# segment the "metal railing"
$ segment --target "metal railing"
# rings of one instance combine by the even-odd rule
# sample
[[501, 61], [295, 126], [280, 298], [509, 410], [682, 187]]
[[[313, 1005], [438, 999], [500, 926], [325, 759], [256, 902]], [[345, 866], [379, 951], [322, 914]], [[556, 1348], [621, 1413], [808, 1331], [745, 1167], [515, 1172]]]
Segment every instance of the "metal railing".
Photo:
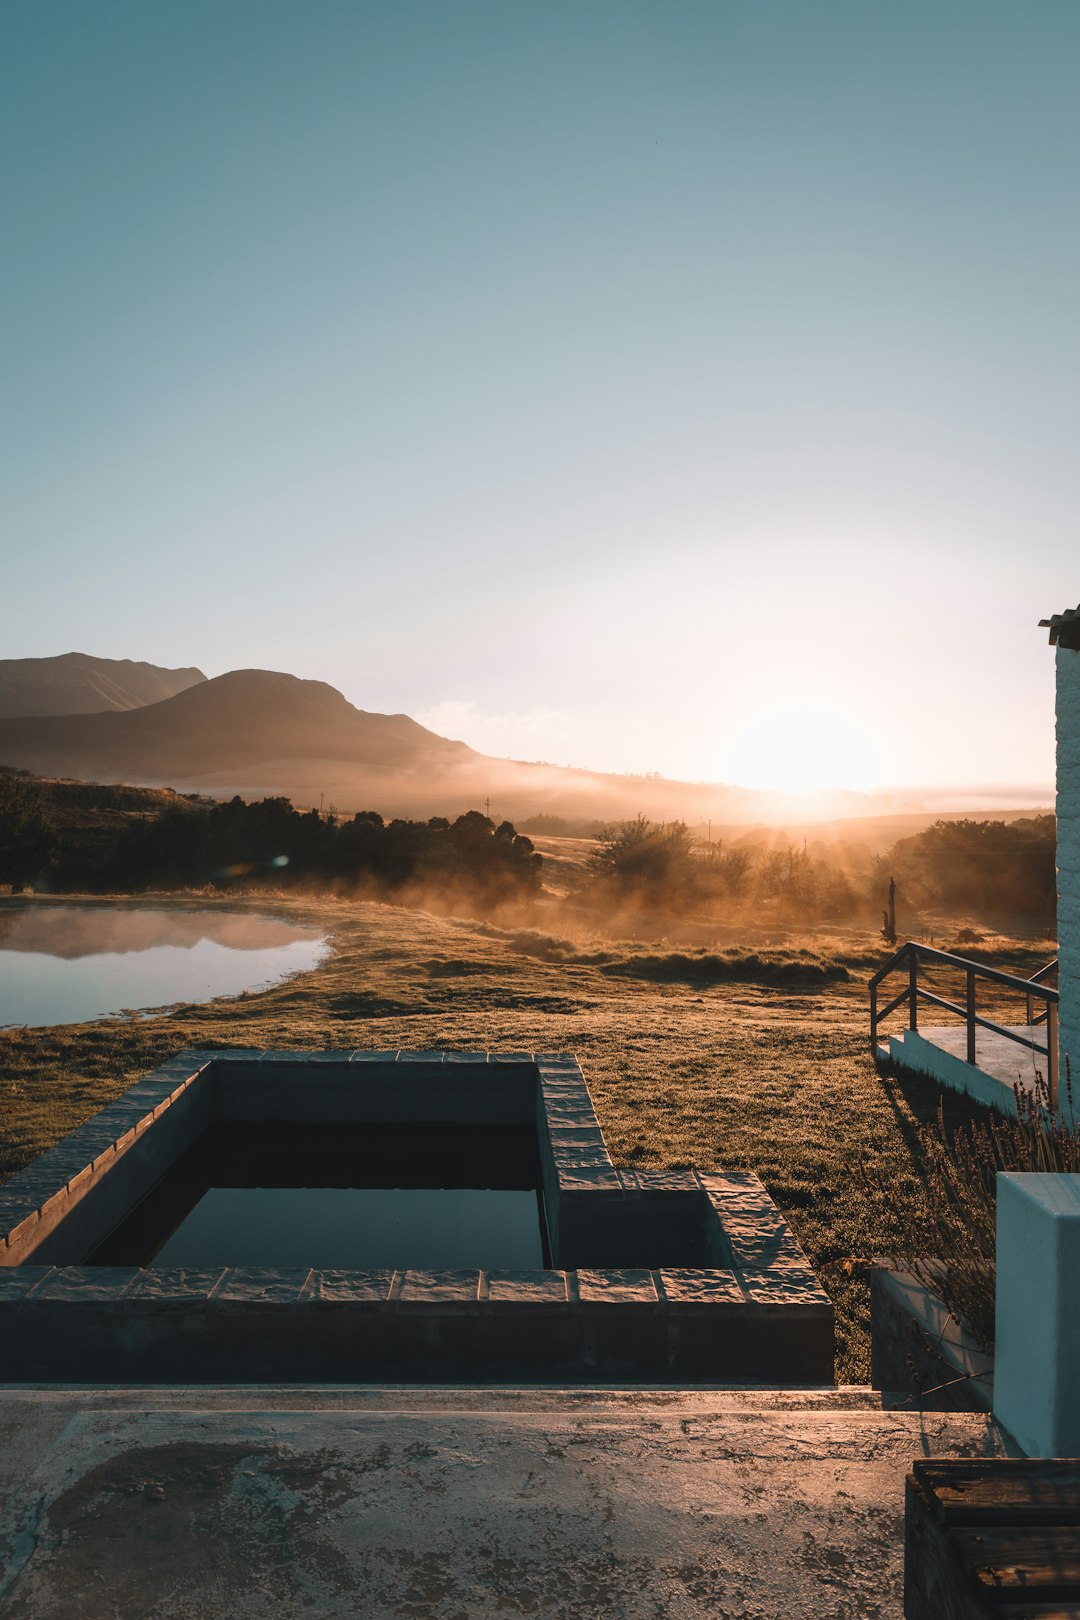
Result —
[[[1004, 1037], [1046, 1059], [1045, 1077], [1050, 1108], [1058, 1108], [1058, 1071], [1057, 1032], [1058, 990], [1044, 982], [1058, 966], [1055, 958], [1029, 980], [911, 940], [900, 948], [870, 979], [870, 1037], [872, 1048], [877, 1049], [879, 1028], [885, 1018], [906, 1002], [909, 1028], [917, 1033], [920, 1001], [961, 1017], [966, 1025], [966, 1062], [976, 1066], [976, 1029], [983, 1028]], [[1026, 1034], [1000, 1024], [976, 1011], [976, 989], [979, 979], [1023, 994], [1027, 1003]], [[920, 968], [933, 965], [955, 969], [965, 974], [965, 997], [963, 1005], [943, 997], [920, 982]], [[888, 976], [906, 969], [905, 987], [884, 1006], [879, 1006], [878, 989]], [[1045, 1044], [1034, 1037], [1035, 1028], [1046, 1025]]]

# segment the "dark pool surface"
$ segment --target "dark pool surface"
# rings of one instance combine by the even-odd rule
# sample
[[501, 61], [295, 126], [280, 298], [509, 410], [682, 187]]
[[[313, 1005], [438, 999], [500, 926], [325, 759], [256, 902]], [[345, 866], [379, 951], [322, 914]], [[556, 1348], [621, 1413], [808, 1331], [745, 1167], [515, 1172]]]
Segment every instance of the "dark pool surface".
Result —
[[257, 1189], [211, 1188], [149, 1263], [156, 1267], [208, 1267], [220, 1264], [275, 1267], [460, 1269], [473, 1267], [538, 1270], [544, 1266], [536, 1191], [473, 1189]]
[[90, 1265], [217, 1266], [431, 1269], [543, 1269], [546, 1257], [536, 1136], [532, 1130], [445, 1127], [309, 1126], [290, 1124], [222, 1124], [209, 1130], [85, 1262]]

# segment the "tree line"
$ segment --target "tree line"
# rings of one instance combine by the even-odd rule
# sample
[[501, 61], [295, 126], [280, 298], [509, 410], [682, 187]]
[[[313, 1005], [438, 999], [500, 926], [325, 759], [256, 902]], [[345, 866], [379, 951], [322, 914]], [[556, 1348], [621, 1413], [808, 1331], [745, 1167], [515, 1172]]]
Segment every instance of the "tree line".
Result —
[[591, 903], [652, 910], [695, 911], [714, 914], [766, 911], [779, 919], [804, 920], [880, 915], [881, 895], [894, 876], [907, 906], [989, 916], [1016, 913], [1045, 920], [1052, 932], [1055, 906], [1055, 817], [1044, 815], [1010, 822], [941, 819], [920, 833], [898, 841], [888, 853], [874, 858], [867, 873], [850, 870], [841, 859], [830, 860], [798, 848], [769, 849], [745, 845], [701, 847], [684, 822], [655, 823], [643, 816], [607, 829], [599, 839], [580, 898]]
[[[530, 898], [540, 891], [542, 861], [528, 837], [477, 812], [410, 822], [366, 810], [348, 819], [295, 809], [286, 798], [221, 803], [156, 789], [41, 781], [24, 772], [0, 769], [0, 884], [72, 892], [137, 892], [149, 889], [319, 886], [350, 892], [486, 907]], [[1012, 913], [1040, 919], [1052, 933], [1055, 905], [1055, 819], [1049, 814], [1012, 821], [945, 819], [899, 842], [860, 870], [799, 847], [769, 848], [748, 844], [702, 846], [683, 821], [654, 822], [641, 815], [599, 832], [586, 881], [574, 900], [603, 909], [769, 915], [781, 921], [878, 917], [890, 876], [895, 878], [905, 907], [990, 916]]]
[[922, 832], [897, 842], [887, 857], [879, 858], [875, 875], [880, 879], [892, 875], [912, 904], [946, 910], [966, 909], [983, 915], [1016, 912], [1053, 918], [1056, 904], [1056, 820], [1051, 814], [1010, 821], [940, 820]]
[[453, 819], [437, 816], [425, 821], [387, 820], [372, 810], [345, 819], [297, 809], [283, 796], [249, 803], [238, 797], [224, 803], [185, 800], [173, 794], [166, 808], [145, 813], [65, 815], [46, 785], [17, 773], [0, 773], [0, 881], [17, 889], [32, 886], [68, 892], [138, 892], [150, 889], [288, 887], [320, 887], [373, 895], [458, 898], [480, 908], [525, 899], [539, 891], [542, 861], [531, 841], [506, 821], [498, 824], [476, 810]]

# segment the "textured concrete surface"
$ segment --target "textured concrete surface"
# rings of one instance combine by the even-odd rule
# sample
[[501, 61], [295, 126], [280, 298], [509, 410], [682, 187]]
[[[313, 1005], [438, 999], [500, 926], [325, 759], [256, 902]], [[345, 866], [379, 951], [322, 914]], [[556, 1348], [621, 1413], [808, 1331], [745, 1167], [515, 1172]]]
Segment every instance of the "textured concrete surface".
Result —
[[0, 1614], [15, 1620], [97, 1617], [352, 1616], [445, 1620], [527, 1615], [586, 1620], [708, 1616], [713, 1619], [901, 1620], [903, 1477], [916, 1456], [982, 1454], [1004, 1449], [991, 1420], [978, 1414], [882, 1412], [870, 1392], [673, 1392], [249, 1388], [166, 1390], [0, 1390]]
[[1080, 1077], [1080, 653], [1074, 641], [1069, 647], [1058, 643], [1056, 654], [1056, 750], [1057, 865], [1060, 1016], [1059, 1042], [1064, 1076], [1066, 1054], [1070, 1057], [1074, 1077]]

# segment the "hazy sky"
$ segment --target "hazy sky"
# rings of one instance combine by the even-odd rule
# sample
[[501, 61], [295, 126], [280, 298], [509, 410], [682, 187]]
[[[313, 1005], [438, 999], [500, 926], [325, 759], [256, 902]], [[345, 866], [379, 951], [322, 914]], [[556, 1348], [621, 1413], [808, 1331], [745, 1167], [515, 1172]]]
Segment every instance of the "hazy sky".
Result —
[[1080, 299], [1080, 4], [1075, 0], [819, 0], [495, 1], [9, 0], [0, 10], [3, 626], [6, 657], [81, 651], [204, 668], [271, 667], [330, 681], [362, 708], [406, 712], [492, 753], [709, 779], [806, 782], [1045, 782], [1051, 780], [1053, 657], [1035, 621], [1080, 599]]

